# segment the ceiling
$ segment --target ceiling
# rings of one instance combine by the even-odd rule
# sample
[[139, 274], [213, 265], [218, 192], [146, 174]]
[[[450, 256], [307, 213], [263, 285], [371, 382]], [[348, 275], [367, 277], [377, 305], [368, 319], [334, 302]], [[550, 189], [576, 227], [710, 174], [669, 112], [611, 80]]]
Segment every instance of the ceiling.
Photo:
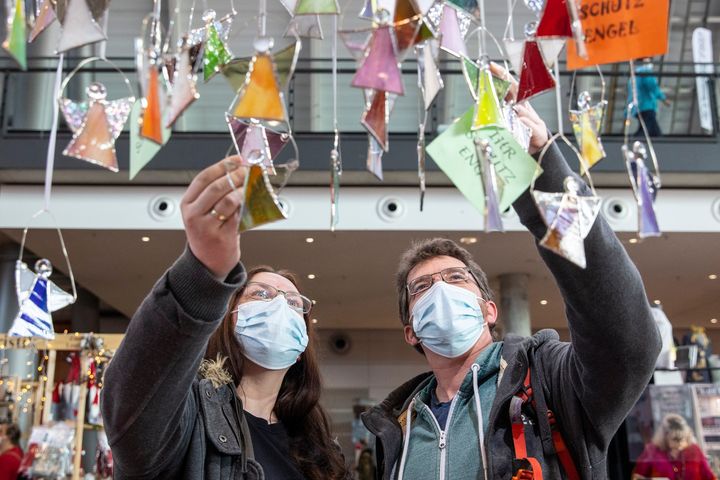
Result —
[[[293, 270], [302, 277], [301, 290], [317, 302], [312, 316], [318, 319], [318, 327], [325, 329], [399, 329], [393, 278], [399, 256], [414, 240], [437, 235], [432, 232], [403, 232], [253, 231], [244, 234], [242, 240], [243, 262], [248, 266], [267, 264]], [[65, 230], [64, 234], [77, 282], [96, 295], [105, 303], [129, 318], [157, 279], [181, 252], [184, 247], [184, 231], [113, 231]], [[624, 234], [621, 238], [644, 278], [649, 298], [661, 300], [668, 315], [675, 326], [704, 325], [712, 329], [720, 326], [711, 324], [710, 318], [720, 318], [720, 279], [710, 280], [707, 275], [720, 273], [720, 234], [672, 233], [634, 245], [628, 242], [632, 235]], [[454, 232], [448, 236], [456, 240], [466, 236], [477, 236], [477, 243], [467, 246], [488, 275], [497, 294], [498, 276], [504, 273], [527, 273], [530, 277], [528, 297], [530, 303], [533, 328], [565, 328], [565, 320], [558, 290], [536, 251], [530, 236], [526, 233], [485, 234], [474, 232]], [[40, 256], [47, 256], [61, 270], [63, 264], [54, 230], [35, 230], [28, 240], [28, 248]], [[20, 231], [12, 230], [3, 232], [17, 241]], [[150, 242], [141, 241], [142, 236], [150, 236]], [[311, 273], [317, 276], [312, 281], [306, 277]], [[539, 300], [548, 300], [547, 305], [541, 305]], [[306, 242], [307, 236], [315, 240], [311, 243]]]

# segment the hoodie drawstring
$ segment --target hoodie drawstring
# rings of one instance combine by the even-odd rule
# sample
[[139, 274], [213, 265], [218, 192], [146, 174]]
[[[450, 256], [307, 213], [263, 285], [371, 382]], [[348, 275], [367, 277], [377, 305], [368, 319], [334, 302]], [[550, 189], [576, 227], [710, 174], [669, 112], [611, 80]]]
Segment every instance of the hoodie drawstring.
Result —
[[398, 476], [398, 480], [402, 480], [404, 472], [405, 464], [409, 447], [409, 439], [411, 431], [412, 412], [414, 408], [415, 399], [413, 397], [407, 410], [406, 426], [406, 430], [404, 438], [403, 446], [403, 450], [401, 458]]
[[478, 376], [479, 364], [473, 364], [472, 366], [474, 399], [475, 401], [478, 425], [479, 444], [483, 468], [484, 480], [487, 480], [487, 458], [485, 450], [484, 427], [481, 402], [479, 394], [478, 381]]

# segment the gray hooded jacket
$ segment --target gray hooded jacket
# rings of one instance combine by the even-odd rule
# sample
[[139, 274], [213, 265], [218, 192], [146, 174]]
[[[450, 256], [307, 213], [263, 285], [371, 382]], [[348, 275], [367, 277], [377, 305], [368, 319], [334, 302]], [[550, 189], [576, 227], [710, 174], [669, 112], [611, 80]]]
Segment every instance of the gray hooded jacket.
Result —
[[[514, 454], [509, 409], [510, 399], [521, 390], [527, 370], [531, 366], [533, 391], [537, 404], [537, 417], [527, 435], [528, 456], [540, 460], [545, 480], [564, 478], [554, 449], [547, 413], [548, 408], [554, 412], [562, 434], [582, 479], [605, 480], [607, 448], [613, 436], [649, 381], [660, 349], [660, 341], [640, 275], [608, 224], [599, 216], [585, 242], [587, 266], [584, 270], [540, 246], [540, 255], [552, 273], [564, 299], [572, 342], [560, 342], [557, 332], [544, 330], [529, 338], [507, 335], [503, 343], [500, 378], [485, 434], [485, 448], [488, 460], [488, 479], [512, 479]], [[397, 419], [406, 411], [411, 400], [429, 381], [433, 374], [427, 373], [410, 380], [390, 394], [386, 400], [363, 415], [364, 424], [377, 437], [378, 477], [384, 480], [395, 478], [402, 451], [404, 433]], [[542, 163], [544, 171], [534, 186], [541, 191], [562, 192], [564, 179], [572, 174], [584, 188], [582, 194], [588, 194], [588, 188], [570, 169], [556, 146], [551, 146]], [[546, 233], [546, 227], [530, 194], [526, 191], [513, 205], [524, 225], [538, 241]], [[466, 446], [469, 455], [480, 455], [478, 441], [478, 437], [458, 440]], [[476, 421], [471, 414], [467, 422]]]
[[182, 255], [157, 283], [133, 317], [124, 340], [106, 371], [101, 398], [101, 407], [110, 446], [113, 453], [115, 479], [151, 479], [264, 480], [262, 469], [253, 459], [252, 446], [241, 403], [227, 377], [223, 378], [221, 365], [201, 364], [209, 338], [221, 322], [233, 293], [246, 281], [246, 271], [239, 264], [223, 282], [218, 282], [187, 248]]

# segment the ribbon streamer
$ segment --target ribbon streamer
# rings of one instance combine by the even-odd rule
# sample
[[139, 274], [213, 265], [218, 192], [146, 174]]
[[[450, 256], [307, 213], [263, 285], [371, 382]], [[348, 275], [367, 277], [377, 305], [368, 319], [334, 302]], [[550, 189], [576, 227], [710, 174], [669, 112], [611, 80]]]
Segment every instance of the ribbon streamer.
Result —
[[[44, 210], [49, 212], [51, 197], [51, 193], [57, 137], [57, 129], [59, 113], [59, 102], [55, 100], [53, 110], [51, 127], [48, 144], [48, 148], [46, 158], [46, 166], [44, 190]], [[62, 74], [64, 58], [64, 53], [60, 53], [54, 85], [53, 95], [53, 99], [59, 98], [62, 81]]]

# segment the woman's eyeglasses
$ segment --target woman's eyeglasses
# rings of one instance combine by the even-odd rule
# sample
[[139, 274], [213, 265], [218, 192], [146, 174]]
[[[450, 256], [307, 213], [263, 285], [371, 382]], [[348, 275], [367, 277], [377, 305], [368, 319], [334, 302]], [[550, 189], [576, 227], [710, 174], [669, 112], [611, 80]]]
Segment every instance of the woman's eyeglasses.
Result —
[[287, 292], [267, 284], [260, 282], [251, 281], [247, 283], [242, 296], [253, 300], [266, 301], [270, 301], [276, 298], [278, 294], [282, 294], [289, 306], [300, 313], [304, 314], [308, 314], [312, 307], [312, 301], [308, 298], [296, 292]]

